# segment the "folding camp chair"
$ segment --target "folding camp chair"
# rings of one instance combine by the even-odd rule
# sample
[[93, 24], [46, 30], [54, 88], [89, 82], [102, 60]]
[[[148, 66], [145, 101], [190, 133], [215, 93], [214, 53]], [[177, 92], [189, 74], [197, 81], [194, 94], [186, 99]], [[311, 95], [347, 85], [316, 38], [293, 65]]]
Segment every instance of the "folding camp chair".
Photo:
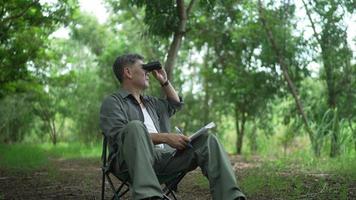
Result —
[[[108, 157], [107, 154], [107, 139], [104, 135], [103, 141], [102, 158], [102, 200], [104, 200], [105, 194], [105, 179], [107, 179], [110, 187], [113, 193], [112, 199], [118, 200], [129, 191], [130, 187], [129, 182], [129, 176], [128, 171], [124, 171], [119, 174], [115, 174], [110, 171], [110, 167], [107, 162]], [[163, 199], [168, 200], [177, 200], [176, 196], [175, 191], [177, 191], [177, 186], [181, 180], [182, 180], [186, 173], [182, 172], [180, 173], [168, 176], [167, 175], [163, 176], [159, 175], [157, 177], [160, 183], [166, 185], [163, 189]], [[119, 179], [121, 183], [118, 188], [115, 188], [113, 181], [111, 179], [110, 174]], [[169, 198], [170, 195], [173, 199]]]

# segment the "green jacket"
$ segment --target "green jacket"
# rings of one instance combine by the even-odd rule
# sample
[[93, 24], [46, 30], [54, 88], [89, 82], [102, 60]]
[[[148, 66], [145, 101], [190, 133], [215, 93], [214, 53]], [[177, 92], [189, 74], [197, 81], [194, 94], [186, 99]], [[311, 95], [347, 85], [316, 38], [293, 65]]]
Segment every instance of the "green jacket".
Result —
[[[130, 121], [137, 120], [144, 122], [144, 117], [141, 109], [139, 104], [133, 96], [128, 92], [122, 89], [105, 98], [102, 104], [100, 112], [100, 127], [104, 134], [108, 138], [109, 150], [109, 163], [113, 160], [118, 151], [119, 139], [121, 136], [121, 132]], [[144, 104], [150, 116], [151, 117], [158, 132], [170, 132], [170, 122], [169, 118], [176, 113], [176, 111], [180, 110], [183, 105], [182, 99], [180, 97], [180, 102], [176, 102], [168, 99], [162, 99], [154, 97], [148, 96], [140, 96], [141, 100]]]

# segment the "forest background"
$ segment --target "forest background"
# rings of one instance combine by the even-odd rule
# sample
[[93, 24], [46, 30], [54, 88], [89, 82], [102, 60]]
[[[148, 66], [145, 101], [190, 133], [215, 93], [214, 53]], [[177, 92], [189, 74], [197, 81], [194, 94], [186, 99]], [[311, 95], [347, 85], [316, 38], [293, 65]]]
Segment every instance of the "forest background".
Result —
[[[302, 168], [309, 167], [319, 169], [349, 171], [355, 173], [351, 166], [355, 166], [356, 148], [356, 33], [356, 2], [351, 0], [312, 1], [308, 0], [294, 1], [250, 1], [182, 0], [172, 1], [106, 0], [101, 3], [105, 6], [105, 20], [98, 21], [97, 15], [100, 9], [88, 11], [82, 10], [90, 1], [65, 0], [61, 1], [36, 1], [10, 0], [2, 2], [0, 8], [0, 144], [3, 157], [0, 164], [10, 166], [4, 155], [13, 155], [10, 149], [34, 147], [44, 150], [59, 148], [65, 152], [70, 148], [82, 157], [100, 155], [102, 137], [98, 122], [100, 106], [104, 97], [116, 91], [119, 85], [112, 72], [112, 65], [116, 57], [125, 53], [141, 53], [147, 61], [159, 60], [164, 65], [170, 80], [183, 97], [185, 104], [184, 109], [172, 118], [173, 125], [179, 127], [188, 135], [213, 120], [218, 126], [214, 131], [229, 153], [241, 155], [246, 159], [258, 157], [263, 162], [277, 161], [286, 165], [299, 163]], [[147, 94], [160, 96], [160, 87], [152, 78]]]

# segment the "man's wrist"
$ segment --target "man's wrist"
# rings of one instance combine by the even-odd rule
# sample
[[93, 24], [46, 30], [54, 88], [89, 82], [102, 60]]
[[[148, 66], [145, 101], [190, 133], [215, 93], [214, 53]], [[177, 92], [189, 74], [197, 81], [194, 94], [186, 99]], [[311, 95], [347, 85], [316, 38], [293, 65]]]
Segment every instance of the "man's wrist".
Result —
[[167, 135], [169, 134], [165, 133], [160, 133], [161, 139], [162, 144], [163, 143], [167, 143], [168, 140]]
[[162, 83], [161, 84], [162, 87], [165, 87], [169, 85], [169, 80], [168, 79]]

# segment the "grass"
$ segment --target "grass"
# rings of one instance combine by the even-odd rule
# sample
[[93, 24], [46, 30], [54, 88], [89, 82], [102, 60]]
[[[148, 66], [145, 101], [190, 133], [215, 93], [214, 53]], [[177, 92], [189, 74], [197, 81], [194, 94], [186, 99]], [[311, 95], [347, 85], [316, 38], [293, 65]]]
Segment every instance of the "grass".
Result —
[[0, 145], [0, 152], [2, 152], [0, 156], [0, 166], [2, 166], [9, 169], [20, 170], [29, 170], [33, 169], [38, 168], [47, 164], [48, 163], [48, 159], [47, 155], [42, 149], [35, 145], [25, 145], [21, 144], [5, 145], [1, 144], [3, 145]]
[[[249, 199], [281, 199], [285, 200], [304, 199], [314, 199], [318, 200], [331, 199], [346, 200], [351, 199], [348, 193], [349, 188], [353, 188], [352, 181], [336, 176], [313, 176], [306, 174], [298, 174], [291, 171], [287, 172], [278, 171], [268, 166], [248, 170], [243, 172], [243, 176], [238, 178], [238, 182], [242, 190]], [[207, 189], [209, 188], [207, 180], [200, 174], [195, 175], [195, 182], [199, 187]]]
[[354, 167], [356, 164], [356, 157], [349, 155], [343, 155], [337, 158], [330, 158], [326, 157], [318, 158], [314, 157], [310, 152], [301, 150], [303, 151], [298, 151], [294, 153], [284, 157], [279, 158], [275, 160], [266, 161], [265, 165], [269, 166], [275, 170], [284, 170], [284, 171], [293, 169], [294, 171], [298, 171], [301, 173], [323, 173], [332, 174], [345, 175], [356, 179], [356, 171]]
[[356, 179], [346, 177], [335, 174], [315, 174], [301, 173], [292, 169], [282, 171], [268, 165], [262, 165], [261, 167], [247, 171], [239, 181], [243, 191], [252, 199], [270, 199], [268, 198], [277, 199], [348, 199], [348, 189]]
[[351, 154], [347, 155], [343, 155], [337, 158], [329, 158], [325, 157], [319, 158], [315, 158], [310, 151], [300, 150], [287, 155], [271, 159], [263, 159], [259, 167], [243, 172], [243, 176], [239, 181], [244, 192], [254, 199], [257, 198], [267, 199], [271, 198], [276, 199], [349, 199], [348, 189], [355, 187], [356, 179], [356, 160], [355, 156]]
[[55, 146], [51, 144], [41, 144], [37, 145], [31, 144], [14, 144], [10, 145], [0, 144], [0, 166], [8, 169], [15, 170], [19, 170], [26, 171], [40, 168], [47, 165], [50, 157], [66, 159], [85, 158], [96, 157], [100, 157], [101, 153], [101, 145], [84, 145], [80, 143], [60, 143]]
[[205, 177], [201, 174], [199, 174], [196, 178], [196, 183], [199, 187], [209, 189], [209, 182], [206, 177]]
[[[350, 195], [349, 191], [355, 188], [356, 180], [356, 151], [343, 152], [342, 155], [336, 158], [329, 158], [328, 154], [330, 147], [324, 146], [321, 158], [316, 158], [310, 148], [310, 144], [305, 136], [297, 138], [295, 142], [291, 143], [288, 148], [286, 153], [275, 136], [268, 138], [262, 136], [258, 138], [259, 145], [258, 156], [259, 160], [259, 167], [239, 172], [241, 176], [238, 181], [242, 189], [250, 199], [350, 199]], [[247, 141], [244, 148], [243, 156], [245, 160], [252, 162], [254, 158], [253, 153], [249, 152], [249, 144]]]
[[242, 189], [248, 196], [253, 197], [262, 197], [267, 199], [272, 198], [293, 199], [297, 197], [302, 195], [304, 190], [303, 185], [303, 179], [299, 177], [286, 177], [275, 174], [266, 174], [256, 170], [254, 174], [251, 174], [241, 180]]
[[39, 147], [49, 153], [49, 155], [66, 159], [81, 158], [87, 158], [100, 157], [101, 155], [101, 151], [102, 149], [101, 144], [95, 144], [87, 145], [80, 143], [60, 143], [55, 146], [51, 144], [43, 144]]

